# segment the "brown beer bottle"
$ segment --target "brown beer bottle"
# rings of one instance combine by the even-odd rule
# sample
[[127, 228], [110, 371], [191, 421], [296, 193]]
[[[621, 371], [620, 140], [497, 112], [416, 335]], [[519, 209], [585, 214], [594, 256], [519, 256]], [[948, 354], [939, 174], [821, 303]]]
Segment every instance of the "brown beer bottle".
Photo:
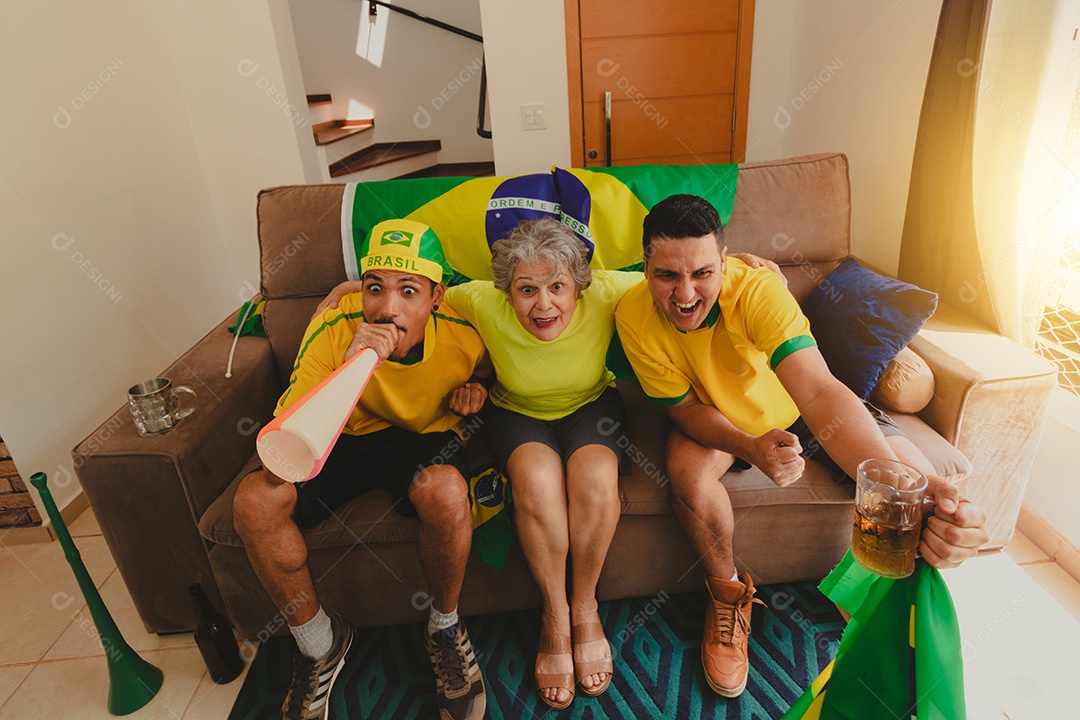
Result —
[[225, 615], [214, 608], [210, 600], [205, 594], [200, 584], [196, 583], [189, 588], [194, 608], [196, 623], [194, 637], [212, 679], [215, 683], [222, 684], [230, 682], [238, 676], [243, 669], [244, 663], [229, 621]]

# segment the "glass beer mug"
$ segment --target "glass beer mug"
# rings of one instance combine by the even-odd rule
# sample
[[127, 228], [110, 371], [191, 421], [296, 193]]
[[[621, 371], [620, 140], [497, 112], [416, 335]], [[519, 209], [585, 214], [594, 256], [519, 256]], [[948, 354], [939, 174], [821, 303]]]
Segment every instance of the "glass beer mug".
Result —
[[888, 459], [868, 459], [859, 464], [857, 471], [855, 509], [852, 539], [852, 551], [854, 559], [867, 570], [886, 578], [903, 578], [913, 574], [915, 567], [916, 552], [922, 527], [923, 504], [928, 484], [927, 478], [917, 469], [899, 461]]

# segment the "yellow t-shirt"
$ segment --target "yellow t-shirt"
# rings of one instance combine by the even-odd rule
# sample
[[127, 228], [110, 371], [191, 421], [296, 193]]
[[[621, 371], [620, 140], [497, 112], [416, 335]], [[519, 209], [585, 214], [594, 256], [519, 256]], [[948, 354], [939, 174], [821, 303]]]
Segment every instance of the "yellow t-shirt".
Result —
[[642, 273], [594, 270], [592, 282], [578, 300], [569, 324], [555, 340], [541, 341], [526, 330], [517, 318], [507, 296], [488, 281], [473, 281], [447, 290], [445, 300], [478, 330], [488, 348], [496, 376], [496, 383], [491, 392], [491, 400], [496, 406], [542, 420], [552, 420], [564, 417], [597, 398], [607, 386], [613, 385], [614, 377], [605, 366], [605, 357], [614, 329], [614, 308], [627, 290], [642, 280]]
[[[448, 395], [468, 381], [483, 358], [485, 351], [477, 331], [451, 309], [434, 313], [429, 319], [425, 331], [422, 358], [412, 363], [387, 361], [378, 366], [341, 432], [351, 435], [363, 435], [394, 426], [418, 433], [457, 431], [461, 419], [449, 410]], [[282, 412], [342, 364], [358, 324], [365, 321], [362, 308], [362, 294], [356, 293], [343, 297], [337, 309], [328, 308], [309, 324], [300, 348], [289, 385], [275, 409], [275, 416]]]
[[718, 302], [707, 318], [707, 326], [683, 334], [655, 306], [646, 281], [628, 291], [615, 312], [620, 341], [645, 393], [658, 404], [673, 405], [685, 398], [692, 387], [700, 401], [717, 408], [739, 429], [757, 437], [774, 428], [787, 428], [799, 417], [799, 411], [773, 371], [779, 362], [796, 350], [816, 346], [806, 317], [779, 277], [765, 268], [752, 269], [738, 259], [728, 258]]

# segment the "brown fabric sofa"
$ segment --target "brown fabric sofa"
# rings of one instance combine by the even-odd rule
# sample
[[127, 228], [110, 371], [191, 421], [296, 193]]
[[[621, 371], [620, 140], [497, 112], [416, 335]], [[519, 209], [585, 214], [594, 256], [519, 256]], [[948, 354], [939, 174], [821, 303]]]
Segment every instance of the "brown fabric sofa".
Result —
[[[345, 277], [339, 231], [341, 185], [281, 187], [263, 191], [257, 200], [267, 338], [240, 338], [231, 379], [223, 377], [235, 312], [163, 373], [175, 382], [193, 386], [201, 394], [199, 410], [173, 432], [150, 440], [138, 436], [125, 406], [73, 451], [78, 476], [148, 632], [188, 631], [194, 626], [186, 588], [195, 581], [220, 598], [245, 637], [281, 634], [284, 624], [253, 574], [232, 523], [232, 497], [239, 479], [254, 465], [254, 439], [286, 384], [305, 326], [321, 296]], [[935, 397], [919, 415], [897, 415], [896, 420], [943, 474], [961, 482], [965, 493], [989, 512], [990, 549], [1006, 544], [1012, 533], [1055, 376], [1050, 366], [943, 304], [910, 347], [927, 361], [936, 379]], [[800, 302], [850, 251], [850, 192], [847, 159], [840, 153], [742, 165], [734, 211], [726, 233], [730, 250], [754, 252], [779, 262]], [[390, 511], [389, 496], [378, 490], [347, 504], [331, 519], [306, 533], [311, 571], [322, 602], [361, 626], [416, 622], [426, 613], [426, 589], [416, 552], [416, 522]], [[819, 579], [838, 561], [850, 543], [853, 487], [811, 461], [802, 480], [781, 490], [755, 469], [723, 477], [736, 512], [735, 550], [739, 567], [749, 571], [757, 583]], [[632, 451], [635, 473], [619, 482], [623, 513], [599, 585], [601, 600], [701, 588], [701, 570], [672, 517], [663, 468], [663, 410], [647, 401], [636, 386], [619, 383], [631, 417], [623, 441]], [[538, 606], [540, 598], [517, 545], [501, 573], [472, 557], [460, 606], [466, 615]], [[483, 452], [483, 442], [474, 442], [470, 453]]]

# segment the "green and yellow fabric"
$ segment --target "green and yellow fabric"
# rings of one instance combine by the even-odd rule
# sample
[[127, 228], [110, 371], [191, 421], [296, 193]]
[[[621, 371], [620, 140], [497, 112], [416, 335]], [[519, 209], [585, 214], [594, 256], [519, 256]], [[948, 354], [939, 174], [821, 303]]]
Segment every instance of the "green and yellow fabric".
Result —
[[266, 299], [260, 296], [255, 296], [241, 306], [237, 319], [236, 324], [227, 330], [234, 335], [245, 336], [268, 337], [264, 328], [262, 315], [265, 307]]
[[446, 261], [440, 240], [429, 226], [415, 221], [400, 219], [389, 219], [376, 224], [360, 245], [357, 253], [359, 274], [378, 269], [414, 273], [434, 280], [437, 284], [453, 273]]
[[842, 637], [836, 657], [781, 720], [865, 720], [869, 718], [917, 718], [921, 720], [964, 720], [966, 715], [960, 635], [954, 605], [941, 573], [920, 558], [914, 574], [901, 580], [882, 578], [858, 566], [849, 552], [833, 572], [818, 586], [821, 592], [853, 616]]
[[365, 256], [365, 242], [377, 223], [397, 217], [427, 225], [438, 233], [454, 274], [446, 279], [451, 286], [469, 279], [490, 279], [490, 245], [506, 236], [521, 220], [554, 216], [570, 227], [587, 246], [592, 266], [600, 270], [640, 269], [642, 219], [657, 201], [675, 193], [692, 193], [707, 198], [717, 209], [725, 225], [730, 218], [735, 196], [737, 164], [686, 166], [637, 166], [591, 169], [553, 169], [549, 172], [507, 177], [473, 178], [429, 178], [348, 184], [344, 187], [341, 222], [343, 251], [348, 278], [357, 280], [363, 271], [357, 259]]
[[507, 558], [512, 540], [512, 532], [508, 509], [512, 504], [510, 485], [506, 478], [488, 462], [473, 471], [469, 480], [470, 490], [470, 501], [474, 530], [472, 545], [472, 553], [497, 570], [501, 571]]

